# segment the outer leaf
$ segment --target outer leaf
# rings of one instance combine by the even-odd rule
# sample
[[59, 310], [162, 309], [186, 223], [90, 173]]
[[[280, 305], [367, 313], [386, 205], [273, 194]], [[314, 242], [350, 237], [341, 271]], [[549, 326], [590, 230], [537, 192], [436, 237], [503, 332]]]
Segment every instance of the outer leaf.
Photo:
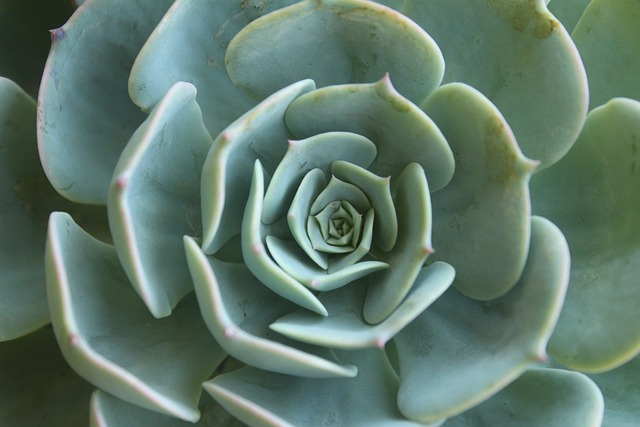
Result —
[[266, 96], [285, 86], [306, 78], [314, 79], [320, 87], [330, 85], [350, 83], [367, 83], [377, 81], [387, 73], [398, 83], [398, 91], [414, 102], [420, 101], [441, 83], [444, 65], [439, 48], [427, 33], [400, 13], [372, 2], [357, 0], [306, 0], [275, 12], [249, 24], [231, 41], [225, 59], [229, 73], [235, 84], [260, 97]]
[[46, 180], [39, 164], [35, 138], [35, 102], [15, 84], [9, 80], [0, 77], [0, 341], [16, 338], [45, 325], [49, 320], [44, 281], [44, 269], [41, 248], [45, 241], [48, 201], [57, 199], [52, 187], [46, 185]]
[[381, 348], [404, 327], [412, 321], [449, 288], [455, 275], [453, 268], [445, 263], [437, 262], [421, 270], [411, 291], [395, 311], [389, 317], [379, 324], [372, 326], [365, 321], [362, 315], [365, 291], [360, 283], [355, 283], [339, 291], [320, 294], [320, 298], [330, 314], [327, 318], [318, 316], [301, 309], [279, 319], [269, 326], [272, 330], [304, 342], [335, 348], [344, 348], [348, 349], [374, 347]]
[[[568, 33], [547, 10], [543, 0], [407, 0], [405, 13], [429, 31], [443, 51], [446, 65], [444, 82], [464, 82], [477, 89], [490, 99], [505, 116], [515, 135], [522, 150], [527, 157], [541, 161], [541, 167], [545, 167], [557, 161], [568, 151], [578, 135], [585, 118], [588, 94], [585, 73], [579, 55]], [[457, 31], [450, 29], [453, 22]]]
[[636, 357], [624, 365], [612, 371], [590, 376], [600, 388], [604, 396], [605, 404], [603, 427], [636, 427], [638, 420], [638, 415], [640, 412], [640, 387], [638, 383], [638, 378], [640, 378], [640, 357]]
[[312, 81], [306, 80], [292, 85], [274, 94], [238, 119], [216, 138], [203, 167], [201, 189], [203, 232], [203, 247], [206, 253], [214, 253], [230, 238], [240, 232], [242, 223], [242, 216], [249, 193], [255, 160], [259, 160], [270, 174], [274, 171], [285, 153], [290, 135], [283, 121], [285, 111], [291, 102], [300, 95], [316, 88]]
[[498, 110], [479, 92], [464, 84], [450, 84], [441, 87], [428, 98], [423, 107], [439, 126], [455, 153], [456, 171], [452, 181], [442, 190], [433, 194], [435, 257], [451, 263], [457, 270], [455, 286], [464, 294], [473, 298], [486, 300], [498, 297], [512, 288], [520, 277], [527, 255], [530, 230], [530, 205], [527, 185], [531, 174], [536, 164], [523, 156], [507, 123]]
[[267, 2], [259, 0], [230, 1], [208, 0], [178, 0], [169, 10], [147, 41], [137, 57], [132, 69], [129, 84], [129, 92], [135, 103], [144, 109], [151, 109], [176, 82], [183, 81], [193, 83], [198, 89], [198, 104], [202, 107], [204, 121], [211, 134], [216, 135], [220, 132], [241, 114], [247, 111], [255, 105], [255, 100], [233, 85], [229, 79], [226, 71], [224, 57], [226, 49], [230, 41], [240, 29], [256, 18], [268, 12], [293, 3], [296, 0], [271, 0]]
[[640, 3], [634, 0], [612, 2], [604, 0], [592, 0], [572, 34], [581, 56], [589, 78], [590, 100], [590, 107], [594, 108], [606, 102], [613, 97], [627, 97], [640, 101], [640, 80], [636, 74], [640, 67], [640, 24]]
[[568, 32], [572, 31], [583, 14], [586, 8], [592, 0], [553, 0], [548, 3], [548, 8], [564, 27]]
[[269, 334], [268, 325], [283, 314], [294, 309], [292, 305], [286, 301], [277, 298], [254, 277], [244, 264], [231, 264], [220, 261], [211, 256], [207, 257], [193, 240], [186, 237], [185, 244], [188, 260], [200, 306], [200, 310], [211, 333], [227, 352], [237, 359], [252, 366], [271, 371], [312, 378], [341, 377], [354, 377], [358, 369], [353, 366], [343, 366], [324, 357], [332, 354], [320, 354], [317, 348], [292, 346], [293, 341], [274, 341], [273, 334]]
[[116, 249], [123, 267], [136, 290], [155, 317], [167, 316], [183, 296], [192, 290], [182, 239], [185, 234], [201, 235], [200, 200], [200, 176], [205, 157], [213, 142], [202, 122], [201, 110], [195, 101], [196, 89], [188, 83], [177, 83], [167, 94], [133, 136], [124, 151], [115, 169], [109, 195], [109, 219]]
[[366, 136], [376, 145], [378, 155], [369, 170], [379, 176], [397, 179], [408, 162], [416, 162], [423, 166], [432, 191], [442, 188], [449, 182], [454, 171], [454, 160], [452, 152], [441, 132], [429, 117], [421, 110], [397, 92], [391, 84], [390, 78], [386, 77], [374, 84], [342, 85], [323, 88], [301, 96], [293, 102], [286, 113], [286, 124], [297, 138], [305, 138], [318, 133], [333, 131], [347, 131]]
[[514, 425], [521, 427], [600, 427], [604, 409], [602, 394], [596, 385], [583, 374], [555, 369], [531, 369], [493, 397], [468, 411], [446, 422], [443, 427], [488, 427]]
[[538, 213], [549, 217], [564, 231], [572, 251], [571, 282], [566, 302], [550, 344], [550, 351], [558, 361], [573, 368], [593, 372], [610, 369], [632, 359], [640, 350], [640, 311], [638, 305], [640, 294], [640, 225], [638, 215], [640, 204], [640, 102], [620, 98], [615, 99], [591, 112], [576, 146], [559, 164], [532, 180], [533, 205]]
[[340, 357], [359, 366], [360, 375], [352, 379], [304, 379], [266, 372], [251, 367], [247, 367], [219, 376], [204, 384], [204, 388], [227, 410], [245, 423], [255, 426], [318, 426], [322, 425], [392, 427], [409, 427], [426, 426], [406, 420], [398, 412], [395, 402], [395, 392], [397, 388], [397, 378], [386, 358], [385, 353], [379, 350], [362, 350], [340, 353]]
[[91, 397], [91, 427], [121, 427], [125, 426], [146, 427], [214, 427], [218, 426], [231, 427], [246, 427], [225, 411], [206, 393], [202, 395], [200, 409], [202, 414], [200, 420], [196, 423], [192, 423], [147, 410], [123, 401], [97, 389]]
[[38, 121], [38, 141], [45, 171], [56, 190], [69, 199], [80, 203], [105, 204], [112, 173], [121, 151], [133, 132], [144, 117], [129, 99], [126, 82], [131, 65], [143, 43], [173, 0], [150, 2], [139, 0], [95, 0], [79, 9], [64, 26], [51, 32], [53, 43], [41, 85]]
[[18, 86], [6, 79], [0, 78], [0, 341], [16, 338], [32, 331], [49, 322], [49, 314], [46, 299], [45, 279], [42, 249], [46, 240], [46, 232], [49, 213], [56, 209], [63, 209], [71, 212], [74, 217], [94, 233], [105, 239], [109, 238], [104, 208], [74, 205], [58, 195], [47, 180], [39, 161], [36, 143], [35, 127], [36, 105]]
[[569, 269], [568, 247], [560, 231], [546, 219], [534, 218], [528, 261], [520, 281], [510, 292], [501, 298], [486, 302], [479, 302], [466, 298], [455, 290], [448, 291], [396, 337], [401, 381], [398, 399], [400, 409], [408, 418], [429, 422], [459, 414], [485, 400], [515, 379], [533, 363], [545, 358], [545, 347], [560, 312], [567, 285]]
[[197, 406], [201, 390], [200, 385], [211, 373], [226, 355], [210, 336], [200, 317], [194, 298], [189, 298], [174, 310], [173, 316], [160, 320], [154, 319], [131, 287], [118, 261], [114, 248], [89, 237], [64, 213], [55, 213], [51, 215], [46, 256], [47, 288], [53, 327], [62, 353], [74, 370], [101, 389], [134, 404], [192, 422], [198, 421], [199, 415]]
[[49, 426], [87, 425], [88, 417], [88, 401], [93, 387], [73, 372], [62, 357], [53, 333], [48, 326], [29, 335], [12, 341], [0, 343], [0, 426], [42, 427], [44, 421]]

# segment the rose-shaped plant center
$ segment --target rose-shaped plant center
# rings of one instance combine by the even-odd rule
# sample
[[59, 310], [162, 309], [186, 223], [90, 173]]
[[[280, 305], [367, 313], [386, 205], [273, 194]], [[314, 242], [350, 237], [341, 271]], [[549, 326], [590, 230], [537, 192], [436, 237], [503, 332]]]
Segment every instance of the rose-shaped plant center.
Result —
[[[323, 316], [330, 315], [317, 292], [333, 291], [349, 284], [366, 289], [367, 301], [359, 309], [369, 323], [377, 324], [392, 314], [411, 290], [427, 258], [432, 253], [430, 187], [442, 188], [453, 175], [453, 155], [441, 133], [423, 111], [394, 90], [389, 75], [375, 83], [331, 86], [317, 89], [312, 81], [305, 80], [286, 87], [265, 100], [222, 132], [214, 143], [203, 168], [202, 193], [204, 228], [203, 251], [213, 255], [236, 236], [240, 236], [243, 262], [256, 278], [275, 293], [304, 308]], [[334, 109], [334, 115], [316, 111], [325, 108]]]
[[349, 252], [353, 250], [359, 240], [362, 223], [362, 216], [347, 200], [341, 201], [334, 201], [329, 204], [317, 214], [310, 217], [307, 223], [308, 232], [311, 238], [314, 249], [329, 253], [338, 253]]

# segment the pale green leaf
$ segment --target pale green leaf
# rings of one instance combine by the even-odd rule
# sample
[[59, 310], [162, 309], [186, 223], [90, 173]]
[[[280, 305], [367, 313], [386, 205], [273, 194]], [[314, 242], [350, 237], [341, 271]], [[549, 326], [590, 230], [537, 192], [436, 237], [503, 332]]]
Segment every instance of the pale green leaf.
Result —
[[534, 363], [545, 358], [545, 348], [561, 309], [567, 286], [569, 270], [569, 254], [567, 245], [560, 231], [546, 219], [535, 217], [533, 221], [531, 244], [527, 264], [519, 283], [503, 297], [487, 302], [480, 302], [467, 298], [454, 289], [449, 290], [419, 317], [400, 332], [396, 337], [401, 382], [398, 399], [400, 409], [406, 417], [424, 422], [431, 422], [456, 415], [473, 407], [496, 393], [519, 376]]
[[583, 374], [556, 369], [533, 368], [527, 371], [512, 383], [491, 398], [466, 412], [447, 421], [442, 427], [484, 427], [507, 426], [530, 427], [600, 427], [602, 420], [604, 407], [601, 393], [597, 386]]
[[229, 75], [235, 84], [262, 98], [289, 84], [308, 78], [315, 80], [319, 87], [349, 83], [370, 83], [378, 80], [388, 73], [398, 84], [398, 91], [414, 102], [420, 101], [440, 84], [444, 66], [440, 50], [427, 33], [400, 13], [372, 2], [353, 0], [305, 0], [259, 19], [246, 26], [230, 43], [225, 59]]
[[640, 80], [638, 76], [640, 65], [640, 2], [633, 0], [622, 1], [592, 0], [581, 19], [573, 31], [572, 36], [579, 51], [588, 75], [590, 99], [590, 108], [594, 108], [615, 97], [627, 97], [640, 101]]
[[455, 156], [456, 170], [452, 180], [446, 187], [432, 195], [434, 211], [433, 241], [436, 258], [452, 264], [457, 272], [455, 285], [461, 292], [470, 297], [485, 300], [498, 297], [513, 287], [520, 276], [526, 260], [530, 230], [530, 208], [528, 185], [529, 178], [536, 164], [523, 156], [507, 123], [495, 106], [476, 90], [464, 84], [455, 83], [442, 86], [427, 99], [424, 106], [425, 110], [439, 126], [451, 146]]
[[429, 117], [419, 108], [397, 92], [391, 84], [390, 78], [386, 77], [376, 83], [368, 84], [341, 85], [322, 88], [301, 96], [292, 103], [286, 113], [286, 123], [297, 138], [305, 138], [315, 134], [331, 131], [347, 131], [366, 136], [376, 145], [378, 154], [369, 170], [376, 175], [383, 177], [391, 176], [392, 180], [398, 177], [408, 162], [417, 162], [424, 168], [430, 188], [434, 191], [443, 187], [449, 182], [454, 171], [454, 160], [452, 152], [441, 132]]
[[118, 260], [114, 247], [98, 241], [79, 228], [66, 213], [53, 213], [50, 220], [46, 252], [47, 291], [53, 327], [62, 353], [73, 369], [97, 387], [122, 399], [152, 410], [193, 422], [200, 416], [197, 407], [203, 381], [207, 379], [226, 355], [215, 342], [202, 321], [195, 299], [191, 296], [177, 306], [170, 317], [158, 320], [151, 315], [131, 286]]
[[569, 150], [579, 133], [587, 113], [588, 95], [586, 75], [579, 55], [568, 33], [546, 9], [545, 0], [406, 0], [405, 13], [428, 31], [442, 49], [446, 65], [444, 82], [463, 82], [477, 89], [490, 99], [504, 115], [525, 155], [532, 159], [541, 161], [541, 168], [556, 162]]
[[268, 325], [283, 315], [295, 309], [294, 305], [272, 293], [252, 275], [245, 265], [225, 263], [203, 253], [200, 247], [191, 238], [185, 237], [185, 245], [190, 268], [202, 315], [210, 331], [223, 348], [235, 358], [252, 366], [271, 371], [312, 378], [343, 377], [354, 377], [358, 369], [351, 365], [341, 365], [329, 350], [309, 346], [299, 345], [295, 341], [278, 339], [277, 335], [268, 330]]
[[108, 211], [112, 234], [119, 258], [132, 284], [153, 315], [157, 317], [168, 316], [181, 298], [192, 290], [182, 239], [184, 234], [201, 236], [200, 201], [200, 172], [207, 153], [213, 141], [202, 123], [201, 110], [195, 101], [196, 89], [188, 83], [177, 83], [166, 95], [136, 132], [125, 148], [114, 172], [109, 194]]
[[551, 219], [563, 230], [570, 245], [572, 256], [569, 292], [558, 325], [550, 343], [550, 351], [558, 361], [572, 368], [592, 372], [610, 369], [632, 359], [640, 350], [640, 278], [640, 223], [637, 216], [640, 208], [640, 102], [619, 97], [592, 111], [589, 115], [583, 131], [574, 148], [561, 162], [532, 179], [532, 196], [535, 212]]
[[251, 367], [246, 367], [224, 375], [218, 376], [204, 384], [204, 388], [227, 410], [245, 423], [254, 426], [286, 427], [299, 426], [317, 426], [326, 425], [364, 427], [430, 427], [404, 419], [398, 411], [396, 404], [397, 376], [390, 366], [383, 350], [366, 350], [343, 352], [339, 354], [341, 359], [359, 366], [359, 375], [352, 379], [311, 379], [299, 378], [262, 371]]
[[105, 204], [112, 173], [122, 149], [145, 116], [129, 99], [127, 81], [129, 71], [139, 50], [173, 0], [149, 2], [138, 0], [95, 0], [78, 9], [65, 25], [52, 31], [52, 48], [44, 71], [39, 98], [38, 138], [45, 171], [56, 190], [69, 199], [82, 203]]
[[249, 193], [255, 160], [259, 160], [269, 173], [273, 172], [286, 152], [288, 140], [291, 136], [283, 121], [285, 110], [296, 97], [315, 88], [314, 82], [306, 80], [292, 85], [274, 94], [246, 113], [227, 128], [217, 137], [207, 156], [202, 172], [201, 196], [203, 229], [203, 247], [206, 253], [214, 253], [230, 238], [240, 232], [242, 223], [242, 216]]

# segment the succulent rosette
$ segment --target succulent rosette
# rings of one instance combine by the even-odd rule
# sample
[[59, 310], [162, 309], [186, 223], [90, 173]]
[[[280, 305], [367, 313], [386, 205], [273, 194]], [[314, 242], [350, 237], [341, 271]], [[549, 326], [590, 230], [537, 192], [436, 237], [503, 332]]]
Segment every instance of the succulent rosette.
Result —
[[640, 413], [638, 377], [640, 344], [640, 254], [638, 144], [640, 133], [640, 28], [640, 1], [552, 1], [515, 0], [366, 1], [362, 0], [137, 0], [87, 0], [61, 28], [50, 31], [52, 43], [36, 103], [12, 81], [0, 79], [0, 226], [0, 319], [1, 425], [28, 425], [242, 425], [493, 426], [497, 425], [632, 426]]

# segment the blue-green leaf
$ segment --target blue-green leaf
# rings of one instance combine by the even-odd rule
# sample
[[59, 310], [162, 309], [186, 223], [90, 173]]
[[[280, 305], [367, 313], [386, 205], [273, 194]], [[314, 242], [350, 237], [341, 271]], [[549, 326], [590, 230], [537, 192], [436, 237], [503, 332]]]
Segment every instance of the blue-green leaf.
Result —
[[114, 247], [98, 241], [79, 228], [67, 214], [55, 212], [51, 215], [46, 251], [47, 292], [53, 327], [61, 350], [65, 358], [75, 371], [99, 388], [131, 403], [194, 423], [199, 417], [197, 406], [203, 381], [207, 379], [226, 355], [214, 341], [201, 319], [195, 298], [189, 297], [175, 309], [172, 316], [158, 320], [150, 314], [129, 283], [117, 257]]
[[428, 98], [424, 106], [425, 110], [439, 126], [455, 153], [456, 171], [452, 180], [446, 187], [432, 195], [434, 212], [433, 221], [435, 258], [451, 263], [457, 271], [455, 286], [463, 293], [473, 298], [486, 300], [498, 297], [513, 287], [520, 276], [526, 260], [530, 230], [530, 208], [528, 185], [529, 178], [536, 164], [523, 156], [508, 125], [498, 110], [480, 93], [467, 85], [455, 83], [442, 86]]
[[406, 0], [405, 13], [429, 32], [442, 50], [446, 65], [444, 82], [463, 82], [477, 89], [490, 99], [504, 115], [513, 131], [522, 150], [527, 157], [541, 161], [541, 168], [556, 162], [569, 150], [579, 133], [587, 113], [588, 95], [586, 75], [579, 55], [568, 33], [547, 10], [544, 0]]
[[399, 222], [398, 236], [397, 243], [391, 251], [387, 252], [376, 253], [376, 258], [387, 263], [389, 267], [371, 276], [364, 308], [364, 318], [371, 323], [378, 323], [394, 312], [411, 289], [427, 258], [433, 251], [431, 243], [432, 212], [428, 186], [423, 169], [416, 163], [409, 163], [396, 183], [394, 202]]
[[589, 78], [590, 108], [594, 108], [615, 97], [627, 97], [640, 101], [640, 80], [637, 72], [640, 68], [640, 24], [640, 3], [636, 1], [621, 1], [593, 0], [586, 9], [581, 19], [573, 31], [572, 36], [580, 53]]
[[172, 309], [184, 295], [192, 290], [182, 239], [185, 234], [201, 235], [200, 202], [200, 172], [207, 153], [213, 141], [202, 123], [201, 110], [195, 101], [196, 89], [188, 83], [177, 83], [167, 94], [133, 136], [124, 151], [115, 169], [109, 195], [108, 211], [112, 234], [119, 258], [132, 284], [154, 316], [161, 317], [169, 315]]
[[602, 420], [604, 407], [601, 393], [596, 384], [583, 374], [556, 369], [533, 368], [527, 371], [512, 383], [492, 397], [466, 412], [447, 421], [442, 427], [490, 427], [511, 425], [521, 427], [600, 427]]
[[248, 23], [266, 13], [292, 3], [296, 0], [271, 0], [267, 2], [259, 0], [231, 1], [207, 0], [177, 0], [155, 29], [142, 48], [133, 65], [128, 85], [129, 93], [136, 104], [149, 111], [174, 84], [180, 81], [189, 82], [198, 88], [197, 102], [202, 108], [204, 122], [212, 135], [216, 135], [238, 117], [255, 105], [257, 101], [232, 84], [227, 74], [225, 66], [225, 53], [230, 40]]
[[286, 113], [286, 124], [297, 138], [305, 138], [318, 133], [333, 131], [346, 131], [366, 136], [376, 145], [378, 154], [369, 170], [379, 176], [397, 179], [406, 165], [411, 162], [417, 162], [424, 168], [431, 190], [435, 191], [445, 186], [450, 180], [454, 171], [454, 158], [447, 141], [432, 120], [419, 108], [397, 92], [388, 76], [372, 84], [339, 85], [323, 88], [301, 96], [292, 103]]
[[637, 306], [640, 299], [640, 223], [637, 216], [640, 208], [640, 102], [622, 98], [617, 98], [592, 111], [589, 115], [583, 131], [574, 148], [562, 161], [532, 179], [532, 199], [536, 214], [544, 215], [556, 223], [565, 233], [572, 252], [571, 282], [564, 307], [548, 350], [560, 362], [574, 369], [595, 372], [610, 369], [631, 359], [640, 352], [640, 311]]
[[271, 371], [312, 378], [343, 377], [354, 377], [358, 369], [354, 366], [341, 364], [335, 360], [335, 356], [329, 350], [300, 345], [294, 341], [280, 339], [268, 330], [268, 325], [283, 315], [295, 309], [294, 305], [272, 293], [252, 275], [245, 265], [226, 263], [205, 254], [193, 239], [185, 237], [185, 245], [190, 269], [203, 318], [212, 334], [224, 349], [235, 358], [252, 366]]
[[454, 289], [448, 291], [396, 336], [401, 381], [398, 399], [399, 408], [406, 417], [424, 422], [431, 422], [456, 415], [487, 399], [518, 377], [535, 362], [545, 358], [545, 348], [561, 309], [567, 286], [569, 270], [569, 254], [567, 245], [560, 231], [547, 220], [535, 217], [533, 221], [531, 244], [528, 260], [519, 283], [503, 297], [487, 302], [480, 302], [467, 298]]
[[355, 283], [338, 291], [320, 294], [319, 298], [327, 308], [329, 315], [324, 317], [300, 310], [279, 319], [270, 325], [271, 329], [294, 339], [309, 343], [335, 348], [345, 348], [350, 349], [372, 347], [381, 348], [405, 326], [415, 319], [449, 288], [455, 275], [454, 269], [446, 263], [437, 262], [422, 269], [410, 292], [394, 312], [382, 322], [376, 325], [372, 325], [366, 322], [362, 314], [362, 309], [366, 292], [362, 283]]
[[602, 427], [633, 427], [637, 426], [638, 418], [640, 411], [640, 388], [638, 385], [638, 378], [640, 378], [640, 357], [636, 357], [622, 366], [611, 371], [590, 376], [600, 388], [604, 396], [605, 411]]
[[366, 350], [343, 352], [339, 354], [341, 359], [359, 366], [359, 375], [352, 379], [307, 379], [272, 373], [248, 367], [218, 376], [204, 384], [204, 388], [228, 411], [247, 424], [257, 426], [283, 427], [332, 425], [362, 427], [429, 427], [405, 419], [398, 411], [396, 404], [397, 377], [382, 350]]
[[266, 224], [270, 224], [280, 217], [288, 209], [295, 192], [306, 173], [319, 167], [327, 176], [331, 173], [331, 165], [339, 159], [365, 167], [369, 166], [375, 157], [376, 151], [375, 145], [365, 137], [356, 134], [344, 132], [326, 132], [298, 141], [290, 140], [287, 151], [275, 171], [265, 194], [263, 208], [262, 221]]
[[307, 80], [292, 85], [274, 94], [234, 122], [217, 137], [207, 156], [202, 172], [201, 196], [203, 229], [203, 247], [206, 253], [214, 253], [230, 238], [240, 232], [242, 223], [242, 216], [250, 189], [255, 160], [259, 160], [269, 173], [273, 173], [287, 149], [287, 141], [291, 136], [283, 121], [285, 111], [291, 102], [298, 96], [315, 88], [314, 82]]
[[259, 19], [246, 26], [230, 43], [225, 59], [229, 74], [235, 84], [260, 97], [264, 97], [287, 85], [303, 79], [310, 78], [316, 81], [319, 87], [349, 83], [368, 83], [380, 80], [387, 72], [398, 83], [398, 91], [414, 102], [419, 102], [440, 84], [444, 66], [440, 50], [427, 33], [400, 13], [372, 2], [356, 0], [305, 0]]
[[45, 172], [58, 192], [72, 201], [95, 204], [105, 204], [112, 173], [122, 149], [145, 116], [129, 99], [127, 84], [129, 71], [139, 50], [173, 0], [149, 2], [140, 0], [95, 0], [78, 9], [64, 26], [52, 31], [53, 44], [41, 84], [38, 120], [38, 139]]

